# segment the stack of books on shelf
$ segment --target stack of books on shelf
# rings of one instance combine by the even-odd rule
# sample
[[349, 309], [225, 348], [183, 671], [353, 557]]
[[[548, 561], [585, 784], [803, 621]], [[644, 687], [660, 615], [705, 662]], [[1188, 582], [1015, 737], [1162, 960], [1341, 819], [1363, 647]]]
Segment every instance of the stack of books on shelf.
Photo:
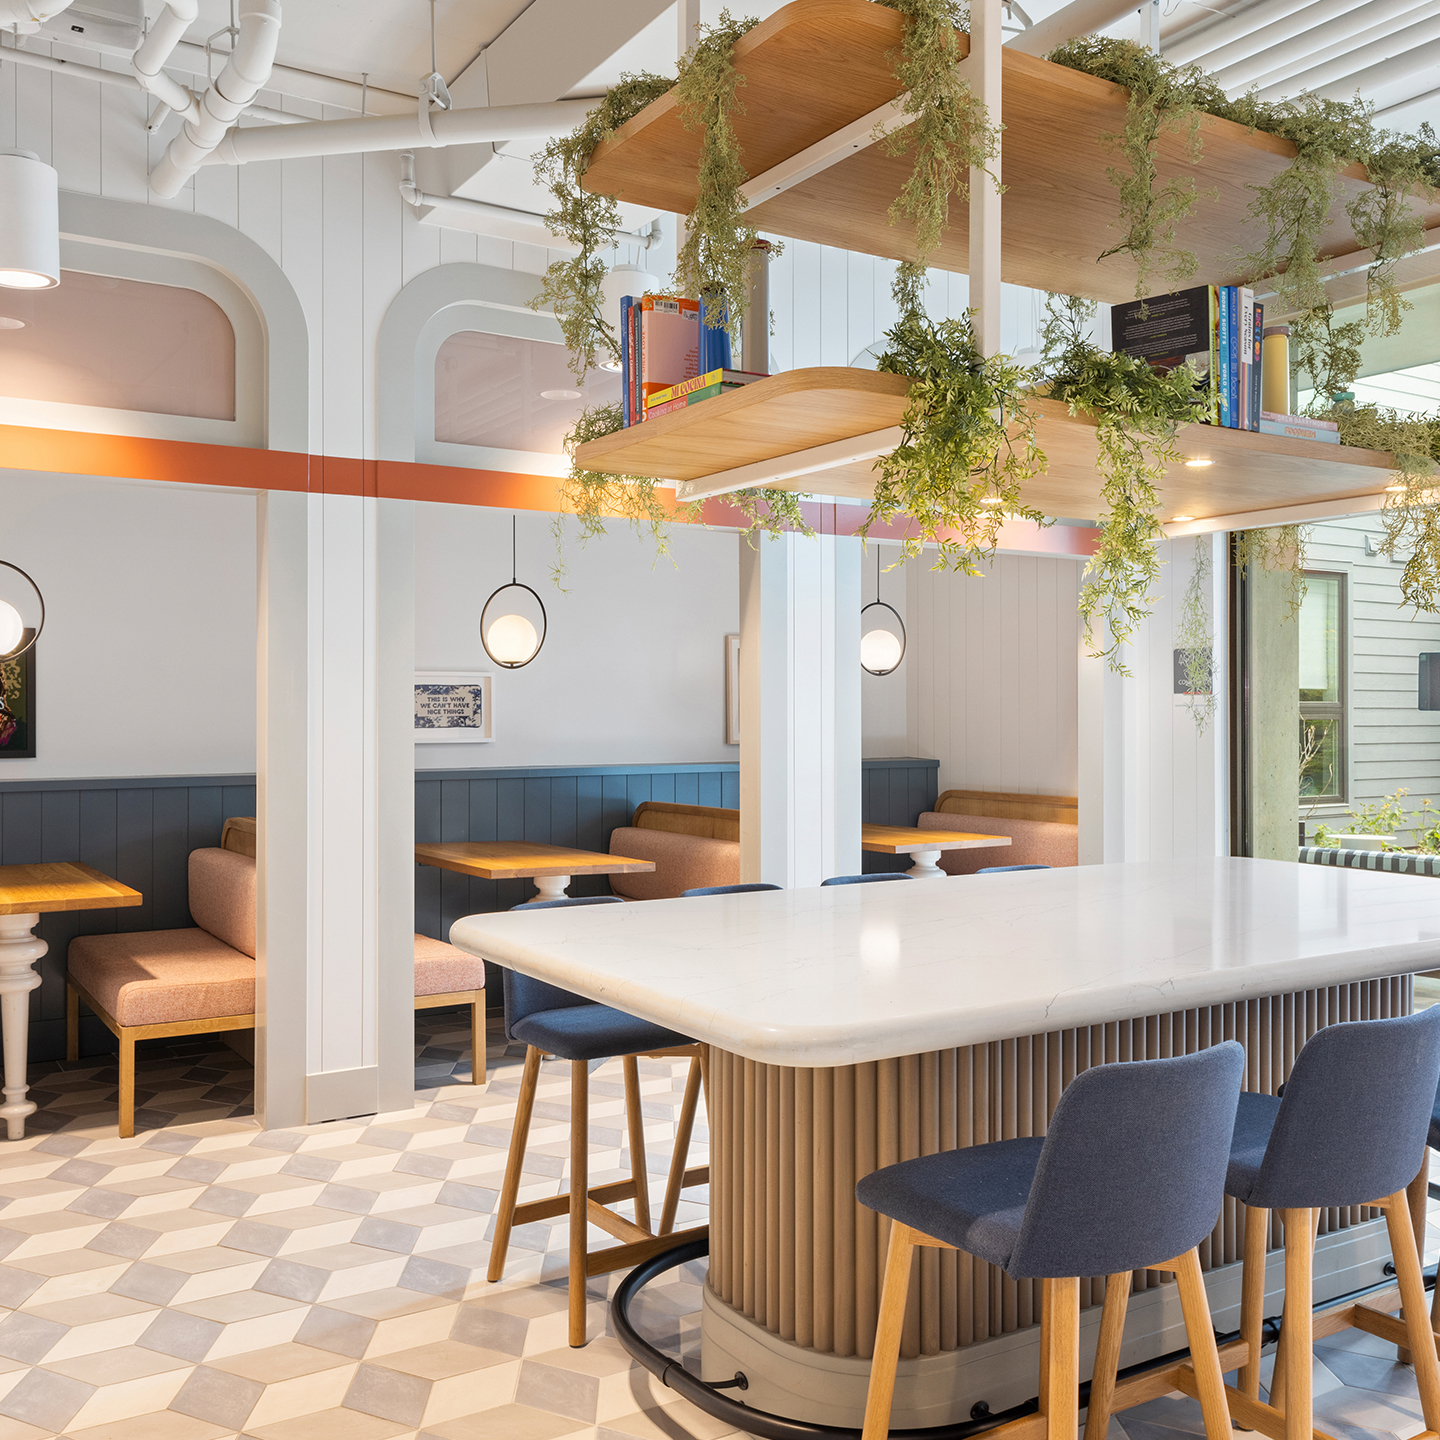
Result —
[[729, 336], [723, 326], [708, 325], [704, 302], [681, 297], [648, 295], [621, 299], [622, 418], [626, 428], [716, 396], [764, 375], [732, 369]]
[[1245, 287], [1205, 285], [1112, 307], [1112, 350], [1147, 359], [1157, 370], [1168, 371], [1188, 361], [1203, 381], [1205, 394], [1197, 420], [1229, 428], [1262, 431], [1261, 392], [1261, 349], [1264, 305], [1255, 302], [1253, 290]]
[[1340, 443], [1337, 422], [1301, 416], [1282, 415], [1262, 410], [1259, 419], [1259, 430], [1264, 434], [1336, 444]]

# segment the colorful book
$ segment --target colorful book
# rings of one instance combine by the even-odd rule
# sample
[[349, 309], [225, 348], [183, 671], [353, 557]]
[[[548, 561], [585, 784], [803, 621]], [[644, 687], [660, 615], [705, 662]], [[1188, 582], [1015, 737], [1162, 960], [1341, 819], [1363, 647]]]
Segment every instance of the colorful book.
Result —
[[1237, 428], [1247, 431], [1250, 427], [1250, 385], [1253, 349], [1254, 291], [1247, 286], [1238, 289], [1238, 313], [1239, 317], [1237, 367]]
[[1302, 426], [1338, 432], [1338, 422], [1322, 419], [1263, 411], [1260, 415], [1260, 421], [1275, 424], [1286, 424]]
[[731, 368], [732, 361], [730, 337], [724, 326], [726, 309], [722, 306], [718, 311], [702, 298], [700, 302], [700, 345], [699, 372], [703, 374], [713, 370]]
[[1250, 393], [1248, 413], [1249, 420], [1248, 427], [1253, 433], [1259, 431], [1262, 392], [1261, 388], [1263, 357], [1263, 326], [1264, 304], [1254, 302], [1252, 324], [1252, 349], [1250, 375]]
[[1188, 362], [1197, 374], [1205, 395], [1199, 418], [1216, 423], [1217, 401], [1213, 379], [1218, 369], [1215, 340], [1218, 321], [1218, 292], [1215, 286], [1203, 285], [1172, 293], [1112, 306], [1112, 350], [1148, 360], [1158, 370], [1166, 372]]
[[647, 407], [652, 407], [672, 401], [699, 389], [722, 383], [728, 386], [742, 385], [767, 376], [754, 372], [747, 372], [722, 368], [716, 368], [654, 394], [647, 399]]
[[1220, 291], [1220, 303], [1217, 334], [1219, 422], [1224, 428], [1236, 428], [1233, 400], [1235, 391], [1234, 358], [1236, 353], [1235, 336], [1235, 287], [1221, 286]]
[[700, 309], [698, 302], [682, 297], [646, 295], [638, 301], [638, 413], [644, 419], [644, 404], [648, 396], [699, 375]]
[[631, 311], [633, 306], [633, 297], [625, 296], [621, 298], [620, 313], [620, 352], [622, 383], [622, 425], [627, 428], [632, 424], [631, 405], [631, 392], [629, 383], [630, 369], [630, 347], [629, 336]]
[[729, 391], [741, 388], [738, 384], [717, 383], [695, 390], [689, 391], [683, 395], [658, 404], [647, 405], [646, 418], [648, 420], [679, 410]]
[[1334, 444], [1340, 444], [1340, 438], [1336, 429], [1323, 427], [1322, 423], [1302, 417], [1287, 417], [1277, 420], [1262, 417], [1259, 423], [1261, 433], [1269, 435]]

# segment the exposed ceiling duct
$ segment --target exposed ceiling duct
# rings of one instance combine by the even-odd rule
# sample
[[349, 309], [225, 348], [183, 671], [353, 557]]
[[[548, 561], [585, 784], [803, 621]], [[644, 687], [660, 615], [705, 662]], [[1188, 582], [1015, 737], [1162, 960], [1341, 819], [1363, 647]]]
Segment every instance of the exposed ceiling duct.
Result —
[[62, 12], [71, 4], [73, 0], [0, 0], [0, 27], [14, 28], [17, 33], [33, 33], [41, 24]]
[[[238, 9], [238, 34], [224, 68], [200, 99], [193, 117], [189, 117], [150, 176], [151, 191], [164, 198], [173, 197], [196, 171], [268, 80], [279, 40], [281, 13], [278, 0], [241, 0]], [[196, 0], [178, 0], [179, 14], [168, 3], [150, 38], [166, 25], [165, 57], [189, 25], [183, 18], [187, 9], [193, 19]], [[147, 53], [145, 44], [136, 55], [136, 66], [164, 64], [162, 56]], [[284, 133], [304, 126], [281, 126], [274, 133]]]

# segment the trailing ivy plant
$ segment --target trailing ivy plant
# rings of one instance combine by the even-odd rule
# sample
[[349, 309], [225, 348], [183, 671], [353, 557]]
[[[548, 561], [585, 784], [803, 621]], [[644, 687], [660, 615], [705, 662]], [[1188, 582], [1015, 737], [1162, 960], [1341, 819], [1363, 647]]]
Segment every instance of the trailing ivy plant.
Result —
[[1206, 592], [1213, 573], [1212, 549], [1209, 536], [1196, 537], [1190, 581], [1181, 601], [1175, 635], [1175, 645], [1180, 654], [1181, 676], [1186, 694], [1187, 706], [1199, 734], [1203, 735], [1214, 715], [1216, 704], [1213, 679], [1214, 638]]
[[1026, 383], [1032, 373], [1005, 356], [985, 357], [979, 352], [970, 318], [931, 321], [919, 301], [923, 270], [902, 266], [895, 286], [902, 310], [876, 368], [912, 379], [901, 424], [902, 443], [877, 462], [874, 498], [859, 535], [868, 537], [871, 527], [904, 514], [917, 524], [901, 541], [904, 558], [917, 557], [926, 541], [938, 545], [937, 568], [951, 568], [973, 576], [993, 555], [1007, 515], [1047, 524], [1044, 516], [1022, 500], [1022, 486], [1047, 465], [1035, 438], [1035, 418], [1027, 403]]
[[1306, 573], [1306, 527], [1296, 524], [1236, 532], [1234, 538], [1234, 560], [1243, 579], [1253, 566], [1277, 574], [1284, 573], [1287, 578], [1288, 617], [1295, 618], [1307, 592]]
[[1160, 574], [1157, 547], [1161, 537], [1158, 487], [1169, 464], [1180, 461], [1173, 436], [1178, 425], [1193, 419], [1199, 399], [1194, 372], [1184, 366], [1162, 374], [1145, 360], [1100, 350], [1085, 333], [1095, 313], [1095, 303], [1079, 297], [1051, 296], [1047, 299], [1043, 362], [1049, 396], [1067, 402], [1072, 414], [1083, 410], [1097, 421], [1102, 506], [1100, 546], [1084, 567], [1080, 603], [1086, 645], [1116, 673], [1129, 675], [1120, 650], [1153, 609], [1153, 588]]

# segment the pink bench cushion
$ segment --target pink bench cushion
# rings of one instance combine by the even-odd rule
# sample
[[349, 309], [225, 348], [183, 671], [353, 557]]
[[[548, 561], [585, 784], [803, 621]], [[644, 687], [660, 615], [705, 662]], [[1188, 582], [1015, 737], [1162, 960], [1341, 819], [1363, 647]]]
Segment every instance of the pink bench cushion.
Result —
[[1078, 865], [1078, 826], [1059, 823], [924, 811], [919, 818], [917, 828], [1012, 836], [1012, 844], [1008, 847], [943, 851], [938, 864], [949, 875], [972, 874], [982, 868], [1001, 865], [1040, 864], [1058, 867], [1072, 867]]
[[189, 856], [189, 908], [196, 925], [226, 945], [253, 959], [256, 953], [256, 859], [217, 847], [194, 850]]
[[67, 958], [68, 974], [121, 1026], [130, 1027], [253, 1014], [255, 1006], [255, 961], [201, 928], [80, 936], [70, 942]]
[[484, 962], [448, 943], [415, 933], [414, 946], [415, 997], [480, 990], [484, 987]]
[[740, 883], [739, 843], [648, 829], [621, 827], [611, 833], [610, 854], [656, 862], [655, 871], [610, 875], [611, 891], [625, 898], [635, 900], [678, 897], [686, 889]]

